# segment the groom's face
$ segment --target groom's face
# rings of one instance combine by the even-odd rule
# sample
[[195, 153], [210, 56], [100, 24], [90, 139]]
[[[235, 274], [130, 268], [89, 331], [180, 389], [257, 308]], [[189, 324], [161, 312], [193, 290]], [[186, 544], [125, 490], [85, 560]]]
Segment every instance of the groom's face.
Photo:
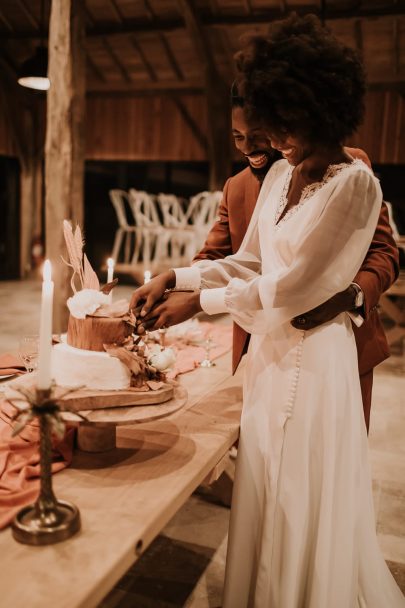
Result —
[[259, 123], [246, 118], [243, 108], [237, 106], [232, 109], [232, 132], [236, 148], [242, 153], [247, 161], [252, 172], [261, 182], [276, 158], [276, 151], [271, 147], [270, 140]]

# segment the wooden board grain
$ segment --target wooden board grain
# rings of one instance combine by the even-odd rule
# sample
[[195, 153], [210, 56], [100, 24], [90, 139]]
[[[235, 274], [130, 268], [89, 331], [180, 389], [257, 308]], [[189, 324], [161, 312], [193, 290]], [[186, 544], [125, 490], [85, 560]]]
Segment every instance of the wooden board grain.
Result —
[[[166, 383], [163, 387], [157, 390], [143, 391], [136, 391], [131, 389], [111, 391], [99, 391], [80, 388], [67, 394], [68, 388], [59, 386], [54, 387], [54, 395], [57, 402], [63, 402], [71, 409], [75, 411], [90, 410], [135, 406], [159, 405], [172, 399], [174, 394], [174, 385], [171, 383]], [[36, 374], [32, 373], [20, 377], [10, 383], [6, 393], [6, 397], [13, 396], [12, 392], [20, 386], [30, 390], [35, 390], [36, 380]]]

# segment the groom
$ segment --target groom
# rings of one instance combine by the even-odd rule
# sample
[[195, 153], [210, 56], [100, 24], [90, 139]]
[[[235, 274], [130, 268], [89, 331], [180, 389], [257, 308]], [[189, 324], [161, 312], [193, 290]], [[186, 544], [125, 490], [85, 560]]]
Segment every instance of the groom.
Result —
[[[369, 428], [373, 374], [374, 367], [389, 356], [389, 349], [377, 310], [378, 301], [382, 293], [388, 289], [397, 278], [399, 270], [398, 252], [389, 223], [387, 206], [383, 202], [377, 227], [367, 255], [360, 270], [349, 287], [312, 311], [308, 311], [291, 321], [292, 325], [299, 329], [309, 330], [332, 319], [342, 312], [350, 312], [355, 322], [353, 326], [358, 352], [359, 371], [366, 427]], [[232, 130], [235, 144], [248, 163], [248, 167], [229, 179], [224, 186], [223, 198], [219, 211], [219, 218], [208, 235], [204, 246], [194, 259], [193, 264], [205, 259], [215, 260], [230, 255], [238, 250], [245, 234], [258, 197], [261, 184], [267, 172], [277, 157], [258, 121], [248, 120], [243, 109], [243, 101], [233, 86], [232, 97]], [[164, 306], [170, 324], [176, 324], [189, 317], [194, 294], [184, 293], [180, 304], [178, 294], [172, 299], [169, 293]], [[234, 373], [247, 348], [250, 336], [241, 328], [234, 323], [233, 346], [233, 369]], [[345, 148], [349, 155], [359, 158], [371, 166], [368, 156], [360, 149]]]

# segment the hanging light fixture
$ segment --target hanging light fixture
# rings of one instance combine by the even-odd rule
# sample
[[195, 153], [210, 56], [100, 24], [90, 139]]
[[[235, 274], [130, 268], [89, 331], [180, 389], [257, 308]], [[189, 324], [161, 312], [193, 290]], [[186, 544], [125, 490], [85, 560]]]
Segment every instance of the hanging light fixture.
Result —
[[44, 46], [40, 46], [36, 50], [33, 56], [24, 62], [19, 71], [18, 83], [22, 86], [38, 90], [48, 90], [50, 86], [50, 81], [47, 76], [48, 60], [48, 51]]
[[[18, 76], [18, 83], [22, 86], [38, 90], [48, 90], [50, 86], [50, 81], [47, 76], [48, 66], [48, 52], [43, 42], [42, 35], [41, 36], [41, 42], [39, 47], [35, 51], [34, 55], [25, 61], [20, 68]], [[44, 0], [41, 0], [41, 32], [44, 32]]]

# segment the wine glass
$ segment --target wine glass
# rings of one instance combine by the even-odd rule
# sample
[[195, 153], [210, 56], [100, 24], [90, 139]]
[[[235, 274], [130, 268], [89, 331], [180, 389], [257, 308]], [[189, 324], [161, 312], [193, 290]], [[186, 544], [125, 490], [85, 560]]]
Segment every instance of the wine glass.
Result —
[[18, 353], [28, 373], [36, 370], [38, 362], [39, 344], [39, 335], [28, 335], [22, 337], [19, 342], [19, 349]]
[[217, 345], [213, 342], [211, 335], [208, 335], [204, 341], [205, 354], [204, 358], [199, 364], [200, 367], [206, 368], [210, 368], [216, 366], [215, 362], [211, 360], [210, 355], [211, 349]]

